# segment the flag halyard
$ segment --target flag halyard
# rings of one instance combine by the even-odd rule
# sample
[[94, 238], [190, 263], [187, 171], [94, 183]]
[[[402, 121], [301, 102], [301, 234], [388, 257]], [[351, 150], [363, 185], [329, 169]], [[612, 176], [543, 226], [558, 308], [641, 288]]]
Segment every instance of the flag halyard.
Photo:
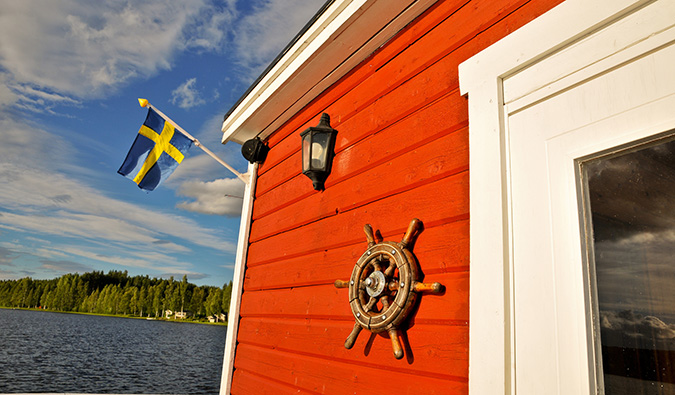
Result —
[[192, 144], [192, 140], [181, 133], [176, 131], [173, 125], [158, 114], [153, 109], [149, 108], [147, 117], [138, 134], [118, 173], [133, 180], [142, 190], [151, 191], [172, 174], [176, 167], [182, 162], [185, 154]]

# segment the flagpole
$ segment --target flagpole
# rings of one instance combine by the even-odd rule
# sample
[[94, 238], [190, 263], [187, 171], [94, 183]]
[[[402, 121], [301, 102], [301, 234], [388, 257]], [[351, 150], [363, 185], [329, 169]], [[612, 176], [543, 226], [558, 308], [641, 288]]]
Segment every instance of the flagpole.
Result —
[[249, 178], [248, 174], [242, 174], [237, 171], [217, 156], [210, 150], [199, 142], [199, 140], [194, 137], [186, 131], [171, 119], [154, 106], [147, 101], [149, 100], [140, 98], [138, 100], [141, 107], [146, 107], [151, 108], [167, 121], [171, 123], [176, 129], [190, 139], [195, 145], [203, 150], [207, 154], [229, 170], [234, 174], [242, 181], [246, 184], [249, 184]]

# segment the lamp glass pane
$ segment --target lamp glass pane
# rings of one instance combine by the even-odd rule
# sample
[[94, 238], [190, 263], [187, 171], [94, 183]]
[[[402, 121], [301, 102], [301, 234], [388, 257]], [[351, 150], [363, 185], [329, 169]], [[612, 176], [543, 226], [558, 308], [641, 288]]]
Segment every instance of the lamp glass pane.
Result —
[[314, 136], [311, 148], [311, 165], [312, 169], [317, 170], [326, 170], [327, 154], [328, 149], [327, 148], [330, 137], [330, 133], [318, 133], [314, 135]]
[[309, 170], [310, 168], [310, 149], [311, 133], [307, 133], [309, 134], [304, 135], [302, 141], [302, 163], [303, 171]]

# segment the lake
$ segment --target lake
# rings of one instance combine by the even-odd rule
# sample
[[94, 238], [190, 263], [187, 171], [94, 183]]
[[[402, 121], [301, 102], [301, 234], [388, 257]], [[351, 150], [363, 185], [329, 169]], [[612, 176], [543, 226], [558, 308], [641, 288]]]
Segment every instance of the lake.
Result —
[[66, 393], [203, 394], [217, 394], [219, 390], [223, 356], [227, 327], [184, 323], [34, 311], [0, 309], [0, 393], [36, 392], [41, 393]]

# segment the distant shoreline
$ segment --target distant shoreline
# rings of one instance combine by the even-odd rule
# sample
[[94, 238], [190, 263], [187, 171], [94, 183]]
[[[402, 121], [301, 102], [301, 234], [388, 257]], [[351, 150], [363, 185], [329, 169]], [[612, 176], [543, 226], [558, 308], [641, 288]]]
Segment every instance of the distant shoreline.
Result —
[[183, 323], [209, 325], [227, 326], [227, 322], [211, 322], [199, 321], [184, 319], [173, 319], [149, 317], [140, 317], [134, 316], [99, 313], [94, 313], [70, 311], [59, 311], [46, 309], [32, 308], [8, 307], [0, 307], [0, 310], [18, 310], [42, 312], [46, 312], [64, 314], [72, 314], [94, 316], [98, 316], [122, 318], [141, 320], [156, 321], [176, 323]]

